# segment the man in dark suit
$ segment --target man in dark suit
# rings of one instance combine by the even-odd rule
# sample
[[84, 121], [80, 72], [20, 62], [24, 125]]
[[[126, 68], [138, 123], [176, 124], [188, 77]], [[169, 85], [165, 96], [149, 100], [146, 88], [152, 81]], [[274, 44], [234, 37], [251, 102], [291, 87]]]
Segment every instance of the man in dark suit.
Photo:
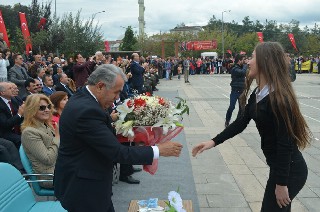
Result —
[[69, 97], [73, 96], [74, 92], [70, 89], [68, 85], [69, 83], [68, 76], [66, 74], [62, 73], [63, 74], [59, 74], [59, 81], [60, 81], [56, 86], [56, 91], [63, 91], [67, 93], [68, 94], [68, 98], [71, 98]]
[[0, 139], [0, 162], [8, 163], [12, 165], [19, 170], [22, 174], [25, 173], [21, 160], [18, 149], [15, 146], [11, 141], [1, 138]]
[[31, 78], [27, 73], [26, 69], [23, 66], [22, 68], [23, 63], [23, 59], [21, 55], [22, 54], [15, 54], [13, 57], [15, 64], [9, 71], [9, 80], [17, 85], [19, 89], [19, 97], [22, 98], [25, 96], [27, 91], [26, 90], [24, 85], [25, 81], [29, 78]]
[[132, 61], [130, 65], [131, 75], [132, 73], [131, 83], [133, 87], [133, 89], [137, 90], [140, 95], [143, 91], [143, 88], [144, 80], [143, 76], [145, 72], [145, 68], [140, 65], [139, 62], [140, 61], [138, 53], [133, 53], [131, 59], [132, 57]]
[[12, 97], [13, 101], [16, 101], [20, 107], [23, 103], [24, 103], [22, 99], [23, 98], [21, 98], [18, 96], [19, 90], [16, 84], [12, 83], [13, 82], [8, 82], [12, 87]]
[[37, 89], [37, 85], [35, 80], [31, 78], [27, 79], [25, 82], [26, 93], [22, 98], [24, 102], [28, 96], [31, 95], [38, 93]]
[[18, 150], [21, 144], [21, 137], [20, 126], [23, 120], [24, 110], [24, 105], [23, 103], [20, 107], [17, 101], [13, 98], [12, 87], [10, 83], [5, 82], [1, 82], [0, 85], [0, 127], [1, 125], [0, 132], [0, 137], [10, 141], [14, 143]]
[[45, 74], [42, 78], [43, 84], [44, 84], [43, 89], [42, 89], [45, 95], [49, 96], [56, 91], [53, 87], [53, 80], [51, 75], [49, 75]]
[[130, 164], [152, 164], [153, 159], [157, 159], [160, 156], [179, 156], [182, 148], [182, 144], [171, 142], [167, 142], [154, 146], [137, 146], [133, 147], [121, 145], [113, 134], [112, 119], [106, 111], [118, 97], [124, 85], [126, 78], [122, 71], [114, 65], [109, 64], [100, 66], [88, 77], [88, 85], [80, 89], [68, 102], [60, 118], [60, 145], [55, 169], [54, 182], [55, 195], [61, 203], [64, 208], [71, 212], [99, 212], [103, 211], [110, 212], [114, 212], [113, 204], [111, 200], [112, 190], [112, 179], [113, 163], [116, 162]]

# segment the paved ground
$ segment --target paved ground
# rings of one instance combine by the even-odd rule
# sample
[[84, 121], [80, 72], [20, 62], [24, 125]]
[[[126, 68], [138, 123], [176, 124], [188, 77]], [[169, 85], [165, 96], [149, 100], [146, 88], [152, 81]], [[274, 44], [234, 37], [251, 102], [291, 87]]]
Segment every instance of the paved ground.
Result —
[[[244, 132], [221, 145], [195, 158], [191, 157], [191, 150], [194, 145], [201, 141], [211, 139], [224, 128], [225, 113], [229, 104], [230, 82], [230, 75], [203, 75], [190, 77], [191, 84], [185, 84], [182, 78], [181, 82], [175, 78], [171, 81], [161, 81], [160, 88], [162, 92], [176, 90], [179, 92], [179, 96], [187, 99], [190, 107], [191, 115], [184, 120], [187, 146], [191, 161], [198, 199], [201, 212], [223, 211], [230, 212], [234, 211], [238, 212], [245, 211], [260, 211], [261, 203], [267, 178], [268, 170], [264, 157], [260, 148], [260, 138], [256, 129], [252, 121]], [[314, 74], [310, 75], [305, 74], [301, 75], [297, 75], [297, 79], [294, 85], [303, 114], [314, 136], [312, 146], [302, 152], [307, 162], [309, 169], [309, 175], [306, 185], [293, 202], [293, 206], [292, 211], [297, 212], [310, 211], [319, 211], [320, 205], [320, 140], [320, 95], [319, 91], [320, 87], [320, 75]], [[232, 114], [234, 119], [237, 111], [237, 110]]]

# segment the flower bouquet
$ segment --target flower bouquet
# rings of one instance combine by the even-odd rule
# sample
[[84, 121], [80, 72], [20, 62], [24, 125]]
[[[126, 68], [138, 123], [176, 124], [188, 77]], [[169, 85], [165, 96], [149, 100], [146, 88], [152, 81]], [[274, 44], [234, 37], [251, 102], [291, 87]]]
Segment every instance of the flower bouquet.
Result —
[[[143, 142], [145, 145], [150, 146], [171, 140], [182, 131], [183, 127], [181, 123], [183, 114], [185, 113], [189, 114], [189, 109], [184, 99], [177, 97], [176, 98], [180, 101], [175, 105], [170, 101], [164, 98], [157, 96], [152, 96], [149, 94], [144, 95], [139, 95], [126, 100], [125, 100], [123, 104], [118, 106], [117, 110], [119, 113], [119, 119], [114, 124], [117, 136], [120, 142], [126, 142], [130, 141], [139, 142]], [[151, 174], [155, 174], [158, 165], [158, 161], [154, 160], [152, 165], [144, 166], [144, 170]]]

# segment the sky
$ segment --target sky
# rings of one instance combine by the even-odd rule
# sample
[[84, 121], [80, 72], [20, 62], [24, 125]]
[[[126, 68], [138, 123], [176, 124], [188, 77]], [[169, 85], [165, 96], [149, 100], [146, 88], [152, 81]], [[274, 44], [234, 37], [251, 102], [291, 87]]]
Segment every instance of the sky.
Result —
[[[209, 20], [213, 15], [218, 19], [222, 20], [222, 11], [232, 11], [223, 13], [224, 22], [230, 22], [233, 20], [241, 24], [245, 16], [249, 16], [252, 21], [258, 20], [264, 24], [266, 20], [274, 20], [280, 23], [287, 23], [294, 19], [300, 21], [300, 27], [302, 28], [307, 25], [311, 28], [316, 23], [320, 25], [319, 5], [319, 0], [270, 0], [266, 1], [256, 0], [202, 0], [198, 1], [194, 0], [144, 0], [145, 8], [145, 31], [148, 35], [157, 34], [161, 32], [167, 32], [178, 24], [184, 23], [188, 26], [202, 26], [207, 24]], [[71, 12], [75, 14], [78, 10], [81, 10], [81, 16], [84, 20], [88, 19], [100, 11], [106, 11], [95, 15], [95, 21], [100, 24], [105, 40], [112, 40], [123, 39], [126, 26], [132, 26], [134, 32], [138, 32], [138, 24], [139, 9], [138, 0], [52, 0], [52, 11], [54, 14], [54, 3], [56, 2], [58, 16]], [[25, 5], [30, 5], [32, 0], [1, 0], [0, 4], [11, 5], [18, 3]], [[47, 0], [38, 0], [38, 2], [47, 2]]]

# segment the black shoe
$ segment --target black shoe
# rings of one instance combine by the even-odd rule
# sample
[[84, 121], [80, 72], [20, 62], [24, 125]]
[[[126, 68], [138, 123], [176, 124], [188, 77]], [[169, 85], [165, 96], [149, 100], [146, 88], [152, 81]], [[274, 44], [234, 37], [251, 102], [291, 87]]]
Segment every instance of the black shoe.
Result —
[[133, 167], [133, 172], [141, 172], [143, 170], [141, 168], [137, 168]]
[[229, 121], [225, 121], [225, 127], [226, 129], [229, 125]]
[[120, 181], [125, 182], [129, 184], [140, 184], [140, 180], [135, 179], [131, 176], [124, 177], [120, 176], [119, 179]]
[[188, 80], [187, 83], [190, 83]]

